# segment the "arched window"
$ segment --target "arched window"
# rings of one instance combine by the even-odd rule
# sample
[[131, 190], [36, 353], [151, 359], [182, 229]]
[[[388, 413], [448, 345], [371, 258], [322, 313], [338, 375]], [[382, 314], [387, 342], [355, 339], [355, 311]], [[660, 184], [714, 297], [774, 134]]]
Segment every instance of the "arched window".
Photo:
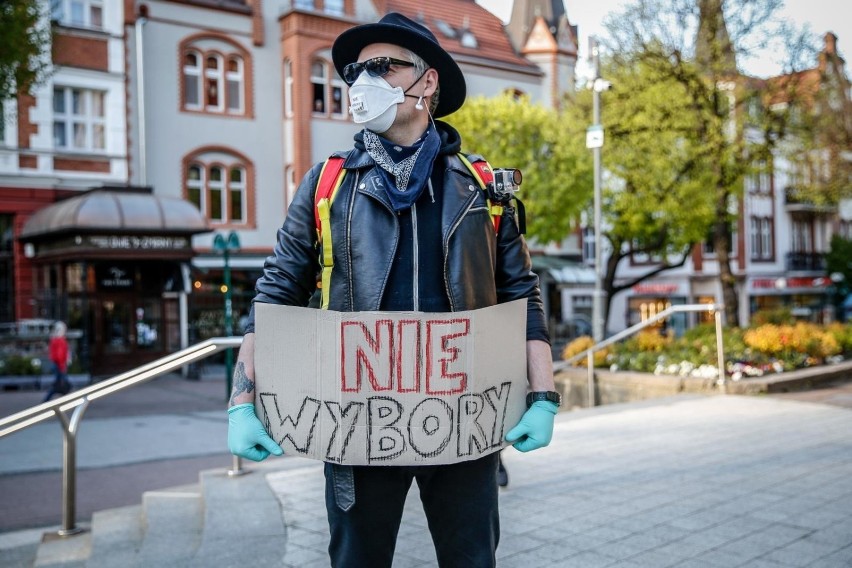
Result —
[[347, 95], [346, 84], [338, 77], [332, 64], [324, 59], [317, 58], [311, 64], [311, 91], [312, 111], [313, 115], [341, 119], [346, 119], [348, 115]]
[[251, 91], [251, 62], [250, 53], [229, 37], [217, 34], [208, 33], [190, 37], [181, 43], [181, 109], [185, 111], [222, 114], [234, 116], [250, 116], [252, 112]]
[[253, 183], [253, 165], [248, 159], [234, 151], [218, 147], [209, 147], [192, 153], [184, 159], [184, 197], [199, 209], [212, 225], [254, 225], [254, 216], [252, 210], [254, 206]]
[[328, 106], [327, 101], [327, 63], [316, 59], [312, 64], [311, 69], [312, 101], [312, 110], [314, 114], [326, 114]]

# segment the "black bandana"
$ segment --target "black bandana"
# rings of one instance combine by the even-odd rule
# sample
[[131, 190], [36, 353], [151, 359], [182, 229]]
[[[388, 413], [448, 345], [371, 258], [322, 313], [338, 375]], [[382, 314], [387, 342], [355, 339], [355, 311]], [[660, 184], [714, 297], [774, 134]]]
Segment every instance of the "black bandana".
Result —
[[379, 167], [378, 171], [385, 184], [386, 191], [395, 211], [399, 211], [411, 207], [419, 197], [427, 186], [434, 161], [439, 152], [441, 140], [431, 123], [423, 136], [411, 146], [396, 145], [367, 129], [363, 130], [363, 141], [367, 152], [374, 160]]

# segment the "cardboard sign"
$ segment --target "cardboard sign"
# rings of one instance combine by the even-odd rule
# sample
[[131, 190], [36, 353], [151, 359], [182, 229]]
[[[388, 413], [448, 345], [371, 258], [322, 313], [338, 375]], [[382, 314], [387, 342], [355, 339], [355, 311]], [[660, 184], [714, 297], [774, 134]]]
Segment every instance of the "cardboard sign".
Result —
[[526, 299], [479, 310], [449, 313], [393, 312], [339, 312], [255, 303], [256, 323], [255, 362], [256, 413], [272, 438], [288, 453], [329, 462], [354, 465], [419, 465], [451, 463], [474, 459], [503, 448], [505, 434], [517, 424], [526, 408]]

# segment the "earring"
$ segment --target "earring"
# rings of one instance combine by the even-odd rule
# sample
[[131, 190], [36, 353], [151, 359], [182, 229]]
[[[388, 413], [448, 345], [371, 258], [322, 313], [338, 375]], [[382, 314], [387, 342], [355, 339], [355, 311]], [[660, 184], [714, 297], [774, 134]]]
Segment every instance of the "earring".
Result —
[[423, 96], [420, 96], [415, 106], [416, 109], [419, 110], [423, 110], [423, 103], [422, 105]]

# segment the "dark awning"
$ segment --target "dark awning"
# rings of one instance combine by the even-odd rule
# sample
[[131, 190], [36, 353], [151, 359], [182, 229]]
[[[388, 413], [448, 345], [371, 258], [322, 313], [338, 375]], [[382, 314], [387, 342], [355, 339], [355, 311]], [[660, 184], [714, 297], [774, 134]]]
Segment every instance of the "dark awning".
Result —
[[206, 220], [194, 205], [182, 199], [154, 195], [149, 188], [131, 188], [96, 189], [74, 197], [57, 202], [38, 211], [26, 222], [18, 238], [23, 241], [36, 241], [76, 234], [143, 235], [162, 235], [189, 236], [210, 231]]
[[583, 287], [584, 286], [593, 286], [595, 283], [595, 276], [593, 268], [583, 263], [556, 256], [546, 255], [537, 255], [531, 257], [532, 265], [532, 270], [538, 274], [542, 279], [550, 278], [558, 284], [567, 286], [572, 285]]

